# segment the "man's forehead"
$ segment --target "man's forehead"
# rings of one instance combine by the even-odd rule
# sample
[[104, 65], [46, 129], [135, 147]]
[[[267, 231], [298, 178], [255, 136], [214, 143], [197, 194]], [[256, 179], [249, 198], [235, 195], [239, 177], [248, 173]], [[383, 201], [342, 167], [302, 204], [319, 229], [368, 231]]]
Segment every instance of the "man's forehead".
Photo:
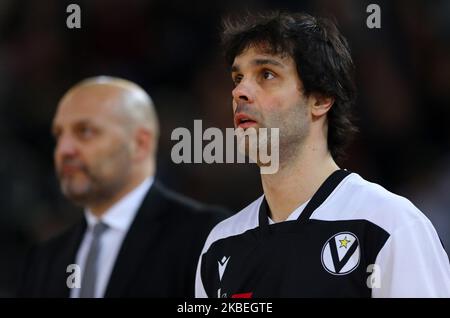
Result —
[[94, 120], [100, 118], [111, 118], [117, 116], [119, 105], [122, 101], [122, 97], [120, 91], [112, 89], [108, 87], [96, 85], [96, 87], [90, 86], [76, 88], [65, 95], [58, 106], [55, 120], [59, 120], [61, 117], [68, 118], [75, 120]]
[[249, 65], [250, 66], [256, 66], [266, 64], [270, 64], [274, 66], [283, 67], [289, 66], [293, 63], [293, 59], [289, 55], [285, 54], [275, 54], [270, 52], [266, 49], [252, 46], [246, 49], [235, 57], [232, 67], [232, 71], [238, 70], [241, 67]]
[[103, 101], [114, 100], [120, 98], [120, 95], [124, 94], [125, 90], [124, 88], [115, 85], [103, 84], [97, 84], [93, 84], [85, 85], [78, 86], [73, 88], [64, 96], [63, 101], [67, 99], [87, 100]]
[[109, 120], [109, 116], [106, 114], [102, 114], [90, 112], [87, 108], [75, 107], [66, 107], [66, 105], [62, 105], [58, 109], [53, 119], [52, 126], [54, 129], [58, 126], [64, 126], [68, 125], [71, 126], [75, 125], [84, 124], [98, 125], [102, 122]]
[[61, 101], [60, 105], [70, 108], [79, 109], [79, 110], [102, 111], [112, 110], [122, 103], [127, 91], [125, 89], [115, 86], [102, 84], [102, 85], [93, 84], [84, 86], [76, 87], [66, 94]]

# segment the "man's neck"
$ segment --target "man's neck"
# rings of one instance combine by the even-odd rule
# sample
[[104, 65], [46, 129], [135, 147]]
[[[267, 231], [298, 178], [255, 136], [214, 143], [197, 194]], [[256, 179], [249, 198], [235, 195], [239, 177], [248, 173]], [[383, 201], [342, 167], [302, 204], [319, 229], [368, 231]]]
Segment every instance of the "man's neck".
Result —
[[270, 216], [274, 222], [278, 222], [286, 220], [291, 213], [299, 206], [311, 198], [325, 180], [335, 171], [339, 169], [328, 150], [326, 145], [314, 146], [310, 144], [304, 144], [301, 149], [295, 157], [289, 159], [288, 163], [281, 160], [280, 170], [274, 174], [265, 174], [261, 175], [265, 197], [270, 208], [271, 212]]
[[135, 179], [129, 183], [119, 191], [109, 200], [97, 203], [88, 207], [95, 216], [99, 219], [115, 204], [140, 185], [144, 180], [148, 178], [148, 176], [144, 176]]

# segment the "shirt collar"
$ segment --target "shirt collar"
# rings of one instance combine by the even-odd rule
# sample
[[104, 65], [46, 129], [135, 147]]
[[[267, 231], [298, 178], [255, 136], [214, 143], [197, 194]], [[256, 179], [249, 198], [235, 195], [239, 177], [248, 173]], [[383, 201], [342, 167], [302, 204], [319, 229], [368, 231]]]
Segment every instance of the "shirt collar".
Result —
[[[297, 220], [302, 212], [305, 208], [308, 203], [309, 203], [310, 199], [309, 199], [294, 210], [288, 217], [284, 222], [287, 221], [292, 221]], [[270, 225], [276, 223], [268, 215], [268, 220]]]
[[[146, 194], [154, 182], [154, 177], [149, 177], [143, 181], [143, 182], [122, 198], [106, 211], [101, 218], [101, 221], [108, 225], [111, 228], [127, 232]], [[99, 220], [91, 211], [90, 209], [85, 209], [85, 215], [89, 229], [92, 228]]]

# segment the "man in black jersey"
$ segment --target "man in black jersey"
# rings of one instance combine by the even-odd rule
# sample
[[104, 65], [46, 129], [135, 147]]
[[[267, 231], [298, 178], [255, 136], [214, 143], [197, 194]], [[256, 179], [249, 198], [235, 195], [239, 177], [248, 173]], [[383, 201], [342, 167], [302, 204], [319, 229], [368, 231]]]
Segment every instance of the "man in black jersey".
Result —
[[273, 174], [261, 174], [264, 195], [235, 215], [218, 224], [211, 232], [204, 246], [197, 270], [196, 297], [450, 297], [450, 269], [448, 257], [432, 224], [411, 202], [361, 178], [358, 174], [341, 169], [334, 160], [341, 155], [351, 134], [355, 129], [351, 122], [350, 112], [355, 99], [355, 88], [352, 73], [354, 68], [347, 42], [332, 21], [305, 14], [270, 13], [224, 22], [223, 42], [235, 87], [232, 92], [235, 127], [244, 129], [279, 128], [279, 170]]

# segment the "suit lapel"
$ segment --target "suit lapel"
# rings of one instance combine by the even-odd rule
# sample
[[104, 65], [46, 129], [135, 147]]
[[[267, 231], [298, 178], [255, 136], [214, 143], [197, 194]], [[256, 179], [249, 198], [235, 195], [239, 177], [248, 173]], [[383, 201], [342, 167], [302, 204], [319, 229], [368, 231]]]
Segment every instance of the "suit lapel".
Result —
[[162, 194], [160, 186], [156, 180], [155, 180], [137, 213], [123, 242], [118, 255], [105, 293], [105, 297], [119, 297], [123, 296], [128, 284], [132, 282], [134, 275], [138, 272], [138, 268], [148, 249], [153, 244], [157, 244], [159, 234], [162, 229], [162, 225], [161, 221], [158, 217], [165, 209], [167, 203]]

